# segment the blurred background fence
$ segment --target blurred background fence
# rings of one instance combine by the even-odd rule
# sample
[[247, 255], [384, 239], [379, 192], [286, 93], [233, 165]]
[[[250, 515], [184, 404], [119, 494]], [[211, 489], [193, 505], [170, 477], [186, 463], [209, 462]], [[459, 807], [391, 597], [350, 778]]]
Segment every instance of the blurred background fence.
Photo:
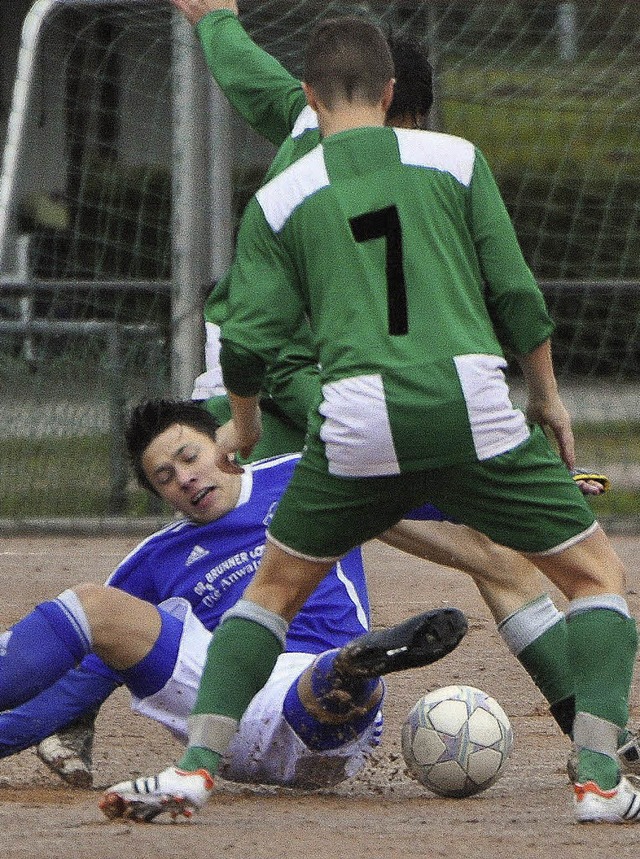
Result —
[[[159, 514], [129, 480], [123, 451], [122, 422], [128, 406], [141, 397], [160, 394], [189, 396], [203, 354], [202, 300], [230, 261], [238, 216], [273, 155], [273, 147], [256, 137], [230, 109], [209, 78], [192, 31], [168, 3], [139, 0], [17, 0], [0, 6], [0, 141], [3, 155], [0, 183], [0, 519], [5, 529], [65, 522], [76, 528]], [[436, 73], [436, 100], [431, 127], [471, 139], [485, 152], [498, 180], [526, 256], [544, 290], [557, 326], [554, 346], [558, 374], [574, 418], [581, 463], [611, 471], [615, 488], [597, 509], [612, 527], [636, 528], [640, 487], [640, 420], [638, 415], [640, 330], [640, 4], [615, 0], [564, 2], [373, 2], [348, 4], [315, 0], [257, 0], [240, 4], [242, 20], [255, 39], [297, 75], [308, 30], [320, 15], [357, 11], [374, 16], [385, 28], [418, 36], [428, 48]], [[521, 394], [520, 380], [512, 377], [516, 399]]]

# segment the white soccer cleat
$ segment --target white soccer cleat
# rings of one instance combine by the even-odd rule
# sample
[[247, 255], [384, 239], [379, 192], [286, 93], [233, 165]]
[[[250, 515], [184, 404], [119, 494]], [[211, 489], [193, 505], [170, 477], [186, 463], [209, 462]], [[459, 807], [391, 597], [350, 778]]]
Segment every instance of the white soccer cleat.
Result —
[[574, 808], [577, 821], [583, 823], [594, 822], [617, 823], [640, 823], [640, 789], [636, 788], [627, 778], [623, 776], [617, 786], [610, 790], [604, 790], [591, 781], [581, 784], [574, 784]]
[[66, 737], [54, 734], [41, 742], [36, 749], [37, 756], [49, 769], [73, 787], [82, 788], [91, 788], [93, 784], [93, 776], [91, 766], [91, 754], [83, 749], [68, 743]]
[[214, 787], [214, 780], [204, 768], [192, 772], [182, 770], [172, 766], [157, 775], [119, 783], [107, 789], [99, 803], [99, 807], [110, 820], [121, 819], [148, 823], [161, 813], [168, 813], [174, 820], [181, 816], [189, 818], [206, 803]]

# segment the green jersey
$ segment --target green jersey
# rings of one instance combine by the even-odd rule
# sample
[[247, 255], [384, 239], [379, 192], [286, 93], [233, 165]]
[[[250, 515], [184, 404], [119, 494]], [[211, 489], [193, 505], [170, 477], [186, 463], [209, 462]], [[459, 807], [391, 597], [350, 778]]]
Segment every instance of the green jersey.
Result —
[[230, 103], [254, 130], [280, 148], [265, 177], [270, 179], [318, 144], [320, 140], [317, 117], [314, 111], [308, 107], [300, 81], [289, 73], [279, 62], [256, 44], [245, 31], [237, 18], [232, 12], [224, 10], [210, 13], [200, 20], [196, 28], [209, 70]]
[[514, 352], [525, 355], [549, 337], [553, 327], [541, 293], [524, 259], [497, 186], [482, 154], [468, 141], [441, 133], [384, 128], [360, 128], [332, 135], [265, 185], [252, 199], [243, 218], [231, 278], [221, 357], [225, 383], [235, 394], [250, 395], [260, 391], [265, 370], [289, 338], [308, 319], [319, 359], [322, 399], [311, 427], [322, 438], [331, 473], [347, 476], [374, 476], [491, 458], [525, 441], [529, 433], [524, 417], [510, 402], [503, 371], [506, 364], [498, 336]]
[[[314, 148], [320, 141], [317, 115], [308, 107], [300, 81], [289, 73], [281, 64], [253, 41], [232, 11], [222, 10], [205, 15], [196, 28], [210, 72], [231, 104], [255, 131], [280, 147], [268, 171], [265, 181], [274, 176]], [[298, 428], [305, 430], [309, 409], [316, 405], [320, 395], [314, 347], [306, 321], [295, 337], [284, 345], [277, 358], [269, 368], [263, 386], [263, 394]], [[204, 310], [205, 321], [220, 326], [226, 317], [228, 284], [227, 278], [222, 278], [207, 298]]]

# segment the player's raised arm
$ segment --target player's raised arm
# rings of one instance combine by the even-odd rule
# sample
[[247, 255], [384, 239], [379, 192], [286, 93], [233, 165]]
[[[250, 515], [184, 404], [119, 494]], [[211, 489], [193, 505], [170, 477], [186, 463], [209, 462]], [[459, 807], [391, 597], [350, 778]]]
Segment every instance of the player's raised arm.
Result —
[[232, 12], [237, 16], [239, 13], [238, 6], [235, 0], [172, 0], [173, 5], [184, 14], [188, 21], [193, 25], [197, 24], [204, 16], [214, 11], [227, 10]]
[[238, 18], [237, 4], [232, 0], [170, 0], [195, 28], [210, 72], [231, 104], [254, 130], [278, 146], [286, 139], [306, 104], [300, 81], [292, 75], [273, 57], [257, 45], [244, 30]]

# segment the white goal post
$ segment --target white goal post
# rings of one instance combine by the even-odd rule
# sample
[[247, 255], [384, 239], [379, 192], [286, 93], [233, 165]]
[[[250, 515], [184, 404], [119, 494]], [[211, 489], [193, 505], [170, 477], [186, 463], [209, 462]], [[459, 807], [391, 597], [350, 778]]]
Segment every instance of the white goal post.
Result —
[[[171, 366], [172, 394], [181, 397], [190, 396], [194, 379], [201, 370], [203, 351], [202, 301], [206, 286], [221, 275], [231, 259], [233, 241], [231, 199], [230, 121], [228, 105], [207, 73], [200, 48], [190, 27], [181, 15], [173, 12], [168, 36], [172, 45], [172, 132], [171, 163], [172, 187], [172, 326], [172, 359]], [[122, 0], [36, 0], [24, 23], [0, 179], [0, 279], [15, 278], [19, 271], [17, 211], [30, 143], [28, 125], [32, 115], [38, 63], [44, 34], [52, 18], [63, 9], [71, 7], [106, 8], [123, 7]], [[151, 11], [159, 5], [148, 0], [129, 0], [127, 5]]]

